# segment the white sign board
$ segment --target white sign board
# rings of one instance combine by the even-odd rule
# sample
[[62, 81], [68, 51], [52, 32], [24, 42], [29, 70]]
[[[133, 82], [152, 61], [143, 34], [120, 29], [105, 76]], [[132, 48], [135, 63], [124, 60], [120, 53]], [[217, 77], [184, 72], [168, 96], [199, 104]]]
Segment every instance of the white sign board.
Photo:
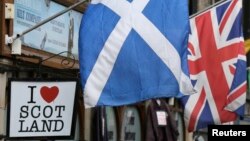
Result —
[[10, 97], [9, 118], [8, 133], [9, 137], [69, 137], [73, 135], [72, 129], [73, 121], [75, 121], [74, 116], [75, 95], [76, 93], [77, 81], [32, 81], [10, 80]]

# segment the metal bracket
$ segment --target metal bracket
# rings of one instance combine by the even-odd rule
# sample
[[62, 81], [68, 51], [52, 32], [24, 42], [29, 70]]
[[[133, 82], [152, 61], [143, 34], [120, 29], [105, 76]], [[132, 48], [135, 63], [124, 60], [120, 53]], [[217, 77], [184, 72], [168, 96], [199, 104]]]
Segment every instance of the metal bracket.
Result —
[[13, 43], [13, 37], [9, 37], [6, 33], [5, 38], [5, 45], [8, 45]]
[[15, 36], [9, 37], [6, 33], [5, 38], [5, 45], [11, 45], [11, 54], [16, 55], [21, 55], [21, 43], [22, 45], [20, 38], [15, 38]]
[[13, 41], [11, 49], [11, 54], [16, 55], [21, 55], [21, 51], [22, 43], [20, 38], [17, 38], [17, 39]]

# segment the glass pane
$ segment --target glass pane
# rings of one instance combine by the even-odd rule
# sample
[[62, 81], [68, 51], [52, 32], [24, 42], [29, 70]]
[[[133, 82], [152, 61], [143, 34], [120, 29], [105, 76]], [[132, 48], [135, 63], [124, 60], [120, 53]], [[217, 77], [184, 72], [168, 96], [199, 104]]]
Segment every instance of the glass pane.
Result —
[[127, 107], [125, 110], [123, 117], [122, 127], [121, 132], [121, 140], [126, 141], [141, 141], [141, 130], [140, 119], [138, 110], [134, 107]]
[[178, 135], [177, 141], [184, 141], [184, 122], [183, 121], [180, 113], [177, 112], [173, 115], [175, 115], [175, 119], [177, 127], [179, 132], [179, 137]]
[[108, 132], [107, 131], [108, 137], [108, 141], [117, 141], [117, 129], [116, 118], [114, 109], [111, 107], [106, 107], [107, 124], [107, 128]]

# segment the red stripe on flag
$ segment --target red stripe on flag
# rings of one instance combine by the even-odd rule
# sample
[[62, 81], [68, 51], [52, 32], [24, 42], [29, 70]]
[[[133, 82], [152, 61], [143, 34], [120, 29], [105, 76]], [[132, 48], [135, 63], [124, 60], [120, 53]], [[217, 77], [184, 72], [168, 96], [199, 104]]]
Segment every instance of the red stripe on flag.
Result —
[[228, 104], [232, 102], [242, 95], [246, 93], [247, 85], [245, 84], [243, 85], [237, 90], [231, 94], [229, 95], [228, 100]]
[[238, 43], [240, 47], [241, 45], [241, 48], [239, 48], [239, 53], [240, 55], [244, 55], [245, 57], [246, 54], [244, 46], [245, 46], [243, 41], [242, 41]]
[[191, 54], [193, 55], [191, 56], [195, 56], [195, 53], [193, 45], [189, 42], [188, 45], [188, 49], [189, 49]]
[[191, 114], [189, 124], [188, 130], [191, 131], [193, 131], [195, 128], [195, 124], [198, 118], [198, 115], [202, 109], [201, 109], [203, 106], [205, 101], [206, 95], [204, 89], [203, 87], [199, 98]]
[[236, 70], [234, 66], [230, 65], [229, 70], [230, 68], [230, 72], [233, 76], [234, 75]]
[[228, 10], [227, 10], [225, 15], [222, 20], [219, 28], [220, 33], [222, 33], [222, 32], [224, 28], [226, 23], [227, 23], [228, 19], [232, 12], [234, 8], [238, 1], [239, 0], [232, 0], [232, 1], [231, 5], [230, 5]]

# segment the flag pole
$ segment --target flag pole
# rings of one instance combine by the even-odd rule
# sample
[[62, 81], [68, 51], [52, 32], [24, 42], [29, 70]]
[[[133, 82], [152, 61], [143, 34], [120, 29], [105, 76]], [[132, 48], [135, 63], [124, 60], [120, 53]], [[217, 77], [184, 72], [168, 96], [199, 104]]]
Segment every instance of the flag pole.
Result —
[[11, 41], [15, 41], [14, 40], [21, 37], [35, 29], [54, 19], [69, 11], [79, 5], [85, 2], [88, 2], [88, 0], [82, 0], [74, 4], [60, 12], [50, 17], [49, 17], [46, 19], [37, 24], [30, 28], [26, 30], [19, 34], [13, 36], [12, 38], [13, 40]]
[[194, 14], [188, 17], [190, 18], [190, 19], [208, 10], [224, 2], [228, 1], [230, 0], [222, 0], [220, 1], [219, 1], [215, 3], [214, 4], [209, 6], [204, 9], [201, 10]]

